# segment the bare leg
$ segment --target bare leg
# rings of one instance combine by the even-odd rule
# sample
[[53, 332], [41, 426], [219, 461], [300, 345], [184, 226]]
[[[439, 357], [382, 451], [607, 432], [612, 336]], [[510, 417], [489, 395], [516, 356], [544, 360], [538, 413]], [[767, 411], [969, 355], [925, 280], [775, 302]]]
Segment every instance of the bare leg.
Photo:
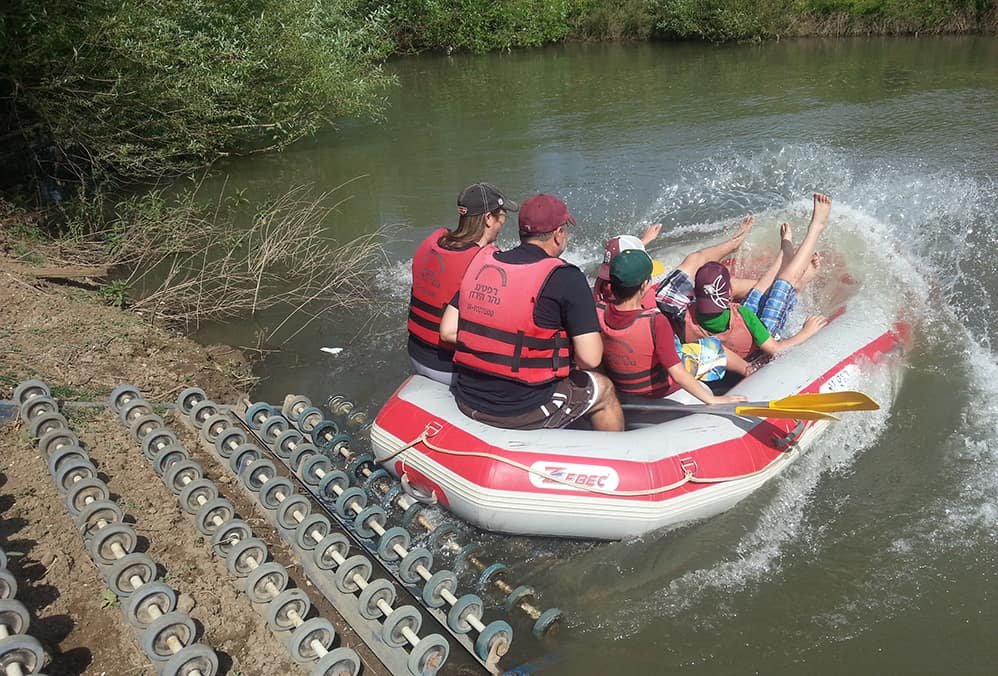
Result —
[[819, 236], [826, 226], [831, 207], [831, 199], [826, 195], [819, 193], [814, 193], [814, 208], [811, 221], [806, 235], [796, 252], [786, 264], [781, 267], [778, 277], [794, 284], [798, 283], [807, 268], [812, 264], [812, 258], [815, 253]]
[[684, 272], [692, 278], [700, 267], [709, 261], [718, 261], [730, 255], [740, 247], [751, 230], [754, 224], [754, 216], [750, 215], [741, 221], [735, 234], [729, 239], [719, 244], [695, 251], [686, 256], [678, 268]]
[[811, 283], [820, 270], [822, 262], [821, 253], [816, 253], [812, 255], [809, 265], [807, 266], [794, 286], [799, 291], [803, 289]]
[[748, 375], [749, 367], [748, 362], [735, 352], [725, 349], [726, 365], [726, 370], [742, 376]]
[[624, 414], [617, 397], [612, 382], [604, 375], [597, 372], [590, 372], [595, 379], [599, 392], [596, 401], [590, 409], [588, 415], [593, 428], [598, 431], [623, 431], [625, 423]]

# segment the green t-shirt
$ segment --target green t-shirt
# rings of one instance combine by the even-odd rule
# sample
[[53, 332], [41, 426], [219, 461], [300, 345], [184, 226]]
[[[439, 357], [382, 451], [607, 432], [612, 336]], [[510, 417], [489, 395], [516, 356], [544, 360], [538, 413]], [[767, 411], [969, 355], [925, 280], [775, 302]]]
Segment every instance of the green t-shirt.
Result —
[[[756, 346], [760, 346], [771, 337], [770, 332], [752, 310], [739, 306], [738, 309]], [[721, 313], [710, 315], [703, 315], [697, 312], [695, 316], [698, 324], [712, 334], [722, 333], [728, 329], [730, 320], [730, 310], [725, 310]]]

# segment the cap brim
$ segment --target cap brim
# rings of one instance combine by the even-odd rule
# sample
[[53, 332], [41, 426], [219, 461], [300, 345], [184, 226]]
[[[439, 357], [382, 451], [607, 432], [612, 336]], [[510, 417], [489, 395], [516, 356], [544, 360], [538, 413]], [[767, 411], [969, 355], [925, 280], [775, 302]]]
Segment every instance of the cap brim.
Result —
[[665, 272], [665, 268], [664, 264], [660, 261], [652, 259], [652, 268], [651, 277], [657, 277], [663, 275]]
[[505, 211], [510, 212], [517, 212], [520, 206], [518, 202], [511, 200], [507, 198], [503, 198], [504, 200], [502, 207]]

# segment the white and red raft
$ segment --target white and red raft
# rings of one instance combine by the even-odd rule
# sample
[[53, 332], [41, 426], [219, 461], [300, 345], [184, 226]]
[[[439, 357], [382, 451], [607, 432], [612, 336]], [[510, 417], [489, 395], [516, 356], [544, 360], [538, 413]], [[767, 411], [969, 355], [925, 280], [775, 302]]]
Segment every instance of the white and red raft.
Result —
[[[448, 387], [415, 375], [404, 382], [382, 408], [370, 432], [375, 456], [392, 472], [402, 478], [414, 495], [435, 500], [455, 515], [483, 529], [517, 534], [598, 539], [621, 539], [715, 515], [729, 508], [780, 472], [819, 438], [831, 422], [658, 412], [628, 414], [628, 430], [615, 433], [576, 429], [519, 431], [496, 428], [467, 418], [459, 411]], [[910, 334], [907, 324], [871, 323], [869, 316], [847, 308], [807, 343], [782, 355], [732, 388], [731, 393], [745, 395], [750, 401], [771, 400], [802, 393], [829, 392], [862, 387], [865, 374], [904, 351]], [[689, 403], [694, 399], [682, 391], [669, 399]]]

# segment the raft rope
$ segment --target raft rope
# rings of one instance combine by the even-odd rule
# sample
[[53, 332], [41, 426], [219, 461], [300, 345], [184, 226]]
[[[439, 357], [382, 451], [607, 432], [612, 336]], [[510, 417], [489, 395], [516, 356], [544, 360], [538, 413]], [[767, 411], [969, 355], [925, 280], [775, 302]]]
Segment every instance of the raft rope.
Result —
[[[578, 490], [609, 496], [633, 497], [654, 495], [674, 490], [688, 483], [696, 483], [709, 484], [729, 482], [753, 477], [771, 469], [772, 465], [745, 474], [721, 477], [697, 477], [690, 470], [686, 470], [683, 478], [671, 484], [649, 489], [630, 491], [619, 491], [581, 485], [568, 481], [502, 456], [490, 453], [473, 451], [460, 451], [439, 446], [429, 441], [431, 426], [427, 425], [423, 432], [415, 439], [378, 461], [384, 464], [420, 443], [430, 450], [445, 454], [466, 457], [478, 457], [497, 461], [550, 481]], [[797, 453], [797, 448], [793, 447], [780, 456], [785, 461]], [[402, 457], [402, 473], [404, 474], [406, 458]]]

